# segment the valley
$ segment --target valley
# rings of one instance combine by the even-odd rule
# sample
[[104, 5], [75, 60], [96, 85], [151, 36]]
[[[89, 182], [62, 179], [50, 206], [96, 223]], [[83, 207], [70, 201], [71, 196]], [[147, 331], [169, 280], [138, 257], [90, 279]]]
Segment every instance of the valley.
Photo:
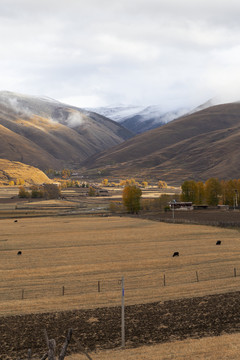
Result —
[[137, 176], [157, 178], [163, 179], [169, 183], [178, 184], [185, 180], [192, 179], [204, 181], [211, 177], [218, 177], [219, 179], [238, 178], [240, 171], [240, 166], [238, 160], [239, 145], [240, 113], [240, 103], [233, 103], [231, 104], [224, 104], [215, 106], [181, 117], [155, 129], [136, 136], [109, 150], [89, 158], [84, 164], [89, 173], [93, 174], [98, 168], [112, 176]]
[[22, 162], [39, 168], [43, 170], [50, 168], [61, 169], [65, 167], [75, 167], [88, 157], [100, 151], [118, 144], [132, 136], [132, 133], [118, 124], [100, 115], [81, 109], [69, 106], [50, 99], [33, 97], [25, 95], [8, 92], [0, 92], [0, 158]]
[[[150, 344], [153, 352], [157, 344], [195, 337], [217, 336], [238, 331], [239, 322], [235, 315], [239, 295], [240, 253], [239, 234], [240, 218], [238, 209], [222, 210], [214, 208], [190, 211], [164, 211], [164, 205], [156, 207], [153, 201], [168, 193], [172, 199], [180, 197], [182, 181], [192, 179], [205, 181], [211, 177], [222, 179], [239, 178], [240, 168], [238, 163], [240, 118], [240, 104], [236, 103], [205, 107], [155, 128], [154, 121], [145, 119], [146, 109], [139, 109], [141, 127], [129, 118], [128, 129], [105, 117], [89, 110], [76, 108], [47, 98], [36, 98], [14, 93], [0, 92], [0, 99], [0, 226], [0, 297], [1, 359], [5, 360], [26, 356], [28, 347], [33, 347], [34, 356], [41, 356], [44, 348], [41, 332], [45, 326], [59, 344], [67, 327], [73, 326], [75, 335], [86, 349], [97, 352], [104, 357], [103, 349], [119, 348], [121, 340], [120, 331], [121, 278], [125, 278], [126, 332], [128, 349]], [[141, 209], [138, 214], [130, 215], [122, 205], [123, 182], [134, 177], [142, 192]], [[26, 191], [39, 184], [61, 184], [61, 194], [56, 198], [18, 198], [19, 187], [23, 185]], [[158, 188], [159, 179], [168, 182], [168, 188]], [[70, 351], [73, 355], [79, 351], [75, 343]], [[9, 335], [17, 345], [10, 347]], [[155, 124], [161, 123], [159, 117]]]

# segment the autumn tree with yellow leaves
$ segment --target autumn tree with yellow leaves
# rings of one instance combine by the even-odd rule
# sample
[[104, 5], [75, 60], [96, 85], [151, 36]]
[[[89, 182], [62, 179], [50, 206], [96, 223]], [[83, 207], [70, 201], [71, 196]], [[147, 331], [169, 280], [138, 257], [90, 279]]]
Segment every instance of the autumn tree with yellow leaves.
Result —
[[128, 212], [133, 214], [136, 213], [136, 214], [139, 212], [140, 208], [140, 201], [142, 193], [141, 189], [135, 185], [126, 185], [123, 190], [122, 198], [124, 206], [125, 206]]

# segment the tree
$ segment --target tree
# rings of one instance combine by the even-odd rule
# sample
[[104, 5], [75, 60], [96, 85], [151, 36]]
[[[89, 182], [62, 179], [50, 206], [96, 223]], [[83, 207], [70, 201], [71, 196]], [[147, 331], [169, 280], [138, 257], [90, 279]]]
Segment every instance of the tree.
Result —
[[133, 213], [138, 213], [138, 212], [140, 209], [140, 201], [142, 193], [141, 189], [139, 188], [135, 185], [127, 185], [123, 190], [122, 198], [124, 206], [126, 207], [128, 212]]
[[197, 183], [193, 180], [186, 180], [182, 185], [182, 194], [181, 199], [186, 202], [191, 201], [191, 202], [196, 203], [197, 197]]
[[96, 191], [91, 185], [89, 188], [88, 195], [91, 196], [96, 196]]
[[120, 185], [122, 187], [124, 187], [126, 184], [126, 180], [120, 180], [119, 186]]
[[239, 185], [239, 180], [230, 180], [226, 181], [221, 181], [222, 193], [222, 200], [223, 204], [227, 205], [234, 206], [238, 205], [239, 201], [240, 188]]
[[61, 192], [59, 187], [57, 186], [59, 185], [51, 184], [44, 184], [43, 187], [44, 197], [48, 199], [56, 199], [60, 197], [61, 196]]
[[108, 186], [108, 179], [104, 179], [103, 181], [102, 179], [102, 185], [104, 186]]
[[200, 181], [198, 183], [197, 181], [197, 186], [196, 199], [195, 203], [199, 205], [203, 204], [204, 202], [205, 196], [204, 183]]
[[167, 183], [164, 181], [159, 180], [158, 183], [158, 187], [161, 189], [167, 188]]
[[221, 194], [221, 185], [218, 179], [216, 178], [211, 178], [207, 180], [205, 184], [205, 195], [207, 204], [213, 206], [217, 206], [219, 202], [219, 198]]
[[126, 182], [127, 185], [135, 185], [136, 184], [136, 180], [133, 178], [129, 179], [127, 179]]
[[67, 169], [63, 169], [61, 172], [61, 177], [64, 179], [66, 179], [70, 177], [71, 175], [71, 170]]
[[40, 198], [44, 197], [44, 192], [42, 188], [43, 187], [36, 186], [38, 185], [33, 185], [31, 188], [31, 197], [34, 198]]

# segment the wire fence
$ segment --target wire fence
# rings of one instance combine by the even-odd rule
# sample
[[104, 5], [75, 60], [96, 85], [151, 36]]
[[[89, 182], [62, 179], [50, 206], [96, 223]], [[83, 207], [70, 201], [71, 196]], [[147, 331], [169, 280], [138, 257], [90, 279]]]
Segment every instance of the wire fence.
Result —
[[[96, 279], [85, 280], [75, 278], [70, 281], [65, 281], [61, 278], [56, 278], [54, 283], [49, 282], [49, 283], [44, 282], [37, 284], [23, 284], [19, 286], [12, 285], [0, 286], [0, 302], [13, 300], [38, 299], [48, 297], [73, 296], [104, 293], [115, 292], [121, 290], [121, 276], [103, 277], [99, 276], [100, 280]], [[211, 281], [234, 278], [240, 277], [240, 270], [238, 274], [237, 268], [230, 265], [221, 266], [223, 265], [216, 266], [210, 263], [209, 266], [197, 270], [175, 269], [170, 269], [167, 271], [150, 270], [149, 272], [136, 273], [136, 275], [125, 275], [125, 291], [137, 291], [141, 290], [165, 288], [172, 286], [197, 283], [202, 283], [207, 281]]]

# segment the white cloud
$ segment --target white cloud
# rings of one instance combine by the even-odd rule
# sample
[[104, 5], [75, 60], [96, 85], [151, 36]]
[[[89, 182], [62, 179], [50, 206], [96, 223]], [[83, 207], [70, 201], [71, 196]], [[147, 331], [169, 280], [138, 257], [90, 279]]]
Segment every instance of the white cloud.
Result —
[[0, 4], [0, 29], [1, 33], [0, 64], [1, 86], [3, 90], [16, 91], [36, 95], [44, 95], [61, 100], [67, 100], [81, 107], [98, 106], [112, 103], [163, 104], [166, 108], [197, 105], [218, 93], [228, 94], [237, 97], [239, 92], [239, 72], [240, 56], [239, 47], [240, 25], [239, 21], [240, 3], [236, 0], [181, 0], [122, 0], [117, 2], [110, 0], [44, 0], [40, 1], [24, 0], [2, 0]]

